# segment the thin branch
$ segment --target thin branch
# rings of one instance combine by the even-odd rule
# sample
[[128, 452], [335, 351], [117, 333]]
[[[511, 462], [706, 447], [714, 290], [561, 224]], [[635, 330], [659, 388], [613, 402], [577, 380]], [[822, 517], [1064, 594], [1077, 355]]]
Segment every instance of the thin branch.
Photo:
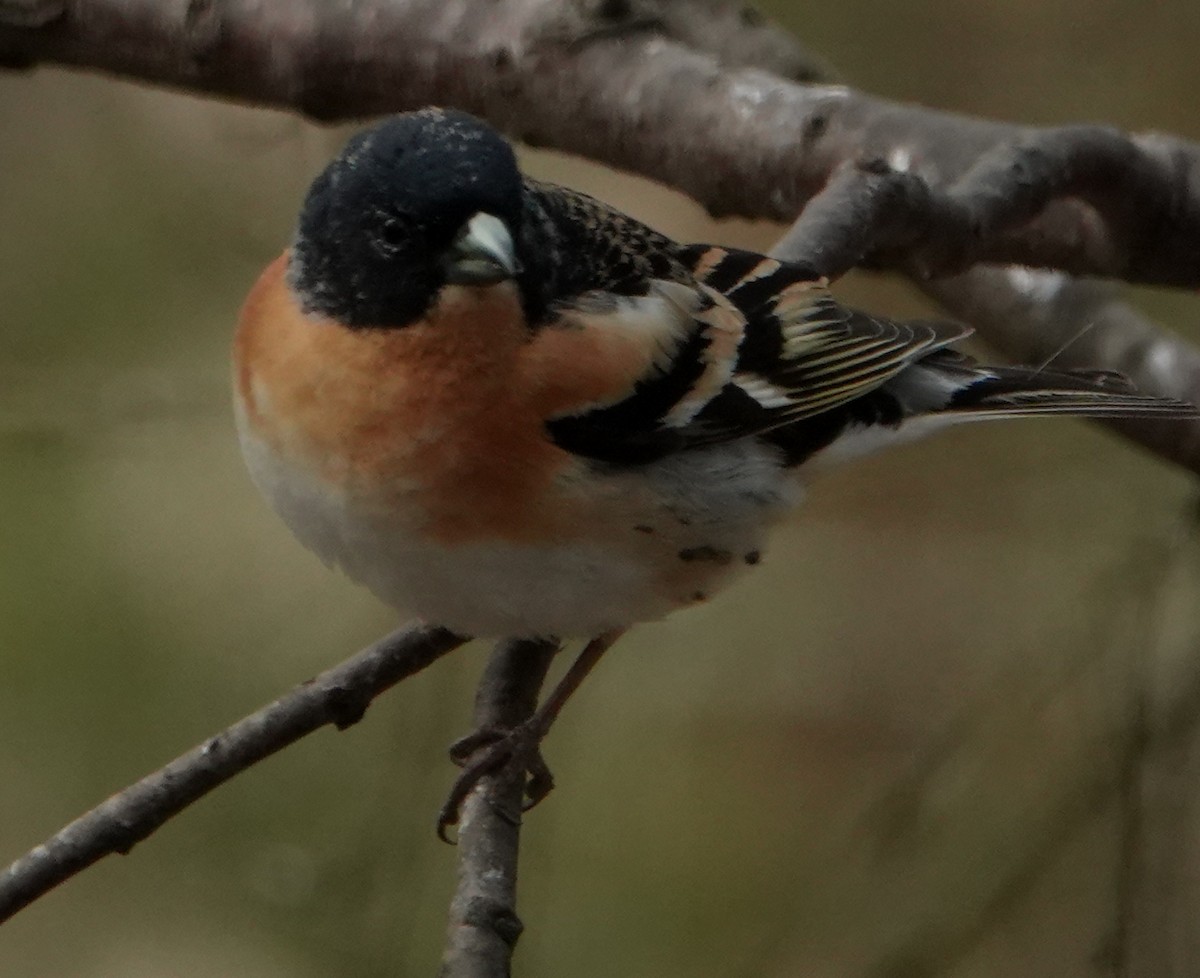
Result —
[[0, 877], [0, 922], [7, 919], [56, 886], [108, 854], [128, 852], [170, 818], [236, 774], [328, 723], [342, 730], [359, 721], [374, 698], [468, 640], [444, 629], [412, 624], [397, 631], [247, 717], [147, 777], [116, 794], [13, 863]]
[[[451, 906], [446, 947], [441, 972], [442, 978], [508, 978], [512, 953], [523, 927], [516, 913], [516, 888], [522, 807], [527, 773], [522, 765], [507, 765], [483, 776], [462, 804], [459, 834], [459, 881]], [[534, 714], [540, 689], [559, 645], [541, 641], [511, 641], [497, 646], [481, 679], [476, 698], [474, 722], [480, 730], [505, 730], [515, 728]]]
[[972, 217], [968, 210], [912, 172], [894, 169], [882, 159], [844, 161], [833, 173], [824, 188], [810, 200], [801, 214], [772, 250], [776, 256], [808, 266], [814, 273], [833, 279], [874, 258], [873, 264], [882, 264], [882, 254], [896, 254], [919, 278], [929, 278], [933, 267], [944, 266], [954, 260], [950, 254], [933, 254], [944, 242], [951, 242], [949, 251], [965, 251], [974, 237]]

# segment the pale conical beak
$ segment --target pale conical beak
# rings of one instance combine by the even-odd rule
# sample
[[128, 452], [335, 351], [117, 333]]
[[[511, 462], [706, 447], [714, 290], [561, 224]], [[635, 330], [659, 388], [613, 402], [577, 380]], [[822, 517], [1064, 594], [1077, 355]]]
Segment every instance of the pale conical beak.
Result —
[[478, 212], [467, 222], [443, 257], [446, 280], [452, 284], [475, 285], [491, 285], [514, 277], [519, 271], [512, 236], [504, 222], [490, 214]]

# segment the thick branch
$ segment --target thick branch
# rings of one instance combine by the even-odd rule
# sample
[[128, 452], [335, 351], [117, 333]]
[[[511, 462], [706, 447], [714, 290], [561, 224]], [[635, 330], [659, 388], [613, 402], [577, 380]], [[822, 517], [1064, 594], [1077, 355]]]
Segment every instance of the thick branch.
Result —
[[343, 729], [357, 722], [375, 697], [467, 640], [443, 629], [411, 625], [392, 634], [242, 720], [157, 771], [108, 799], [17, 860], [0, 877], [0, 922], [7, 919], [45, 893], [108, 854], [128, 852], [170, 818], [236, 774], [328, 723]]
[[[507, 978], [510, 972], [510, 959], [523, 927], [516, 913], [516, 888], [522, 807], [527, 773], [522, 765], [509, 765], [483, 776], [462, 804], [459, 834], [459, 881], [451, 907], [441, 978]], [[478, 730], [504, 730], [515, 728], [533, 715], [542, 684], [558, 647], [556, 643], [537, 641], [514, 641], [501, 644], [494, 650], [477, 691], [474, 720]]]
[[1200, 146], [1162, 135], [1127, 136], [1100, 127], [1046, 130], [990, 122], [872, 98], [841, 87], [799, 85], [776, 74], [736, 67], [759, 55], [769, 70], [809, 78], [817, 71], [794, 46], [727, 3], [564, 0], [364, 0], [354, 3], [317, 0], [40, 0], [9, 1], [0, 10], [21, 9], [0, 28], [0, 58], [12, 64], [59, 63], [295, 109], [320, 119], [357, 117], [440, 102], [475, 111], [527, 142], [570, 151], [653, 177], [686, 191], [715, 213], [791, 221], [842, 163], [877, 157], [972, 201], [979, 235], [939, 249], [950, 269], [958, 270], [974, 259], [1058, 267], [1074, 272], [1180, 286], [1200, 286]]
[[[928, 276], [979, 260], [1058, 266], [1068, 271], [1188, 286], [1200, 285], [1200, 152], [1196, 145], [1155, 133], [1131, 138], [1096, 126], [1041, 131], [876, 100], [843, 87], [796, 84], [825, 75], [822, 67], [792, 39], [731, 0], [444, 0], [291, 0], [285, 5], [256, 0], [0, 0], [0, 64], [58, 63], [294, 109], [320, 119], [358, 117], [438, 102], [474, 110], [517, 137], [634, 170], [685, 190], [714, 212], [791, 221], [819, 193], [788, 248], [839, 269], [865, 258]], [[1084, 310], [1103, 310], [1115, 337], [1127, 332], [1134, 340], [1109, 344], [1105, 352], [1152, 343], [1157, 359], [1094, 360], [1087, 365], [1129, 372], [1147, 392], [1200, 401], [1191, 346], [1157, 331], [1090, 285], [1074, 285], [1075, 308], [1054, 304], [1064, 328], [1045, 334], [1056, 349]], [[1013, 351], [1048, 322], [1043, 305], [1006, 300], [986, 271], [935, 289], [955, 314], [972, 319], [996, 346]], [[1130, 437], [1195, 470], [1200, 425], [1170, 423], [1126, 429]]]

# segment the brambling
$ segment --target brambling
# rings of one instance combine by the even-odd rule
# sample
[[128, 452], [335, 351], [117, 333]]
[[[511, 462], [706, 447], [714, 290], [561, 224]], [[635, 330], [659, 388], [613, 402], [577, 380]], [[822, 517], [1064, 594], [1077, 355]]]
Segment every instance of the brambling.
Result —
[[[469, 636], [592, 637], [591, 662], [621, 629], [704, 601], [761, 556], [766, 531], [800, 500], [804, 477], [826, 465], [968, 421], [1050, 415], [1196, 417], [1192, 405], [1139, 394], [1115, 374], [982, 366], [950, 347], [971, 331], [953, 323], [888, 320], [843, 307], [807, 268], [746, 251], [704, 244], [681, 245], [582, 193], [522, 177], [509, 143], [481, 121], [461, 112], [431, 109], [388, 119], [355, 136], [315, 180], [304, 202], [292, 245], [266, 269], [246, 301], [235, 342], [236, 401], [241, 442], [253, 479], [301, 542], [395, 607]], [[541, 733], [561, 704], [553, 695], [542, 712]]]

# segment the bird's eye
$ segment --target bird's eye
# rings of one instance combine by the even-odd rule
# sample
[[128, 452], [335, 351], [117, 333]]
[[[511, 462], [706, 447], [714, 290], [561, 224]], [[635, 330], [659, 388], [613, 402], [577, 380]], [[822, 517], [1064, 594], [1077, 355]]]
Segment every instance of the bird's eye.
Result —
[[405, 236], [404, 228], [398, 223], [394, 222], [389, 222], [384, 227], [381, 233], [382, 241], [393, 248], [397, 248], [403, 243]]
[[382, 223], [377, 232], [369, 237], [372, 248], [384, 259], [392, 259], [403, 246], [408, 236], [403, 224], [393, 219], [388, 219]]

